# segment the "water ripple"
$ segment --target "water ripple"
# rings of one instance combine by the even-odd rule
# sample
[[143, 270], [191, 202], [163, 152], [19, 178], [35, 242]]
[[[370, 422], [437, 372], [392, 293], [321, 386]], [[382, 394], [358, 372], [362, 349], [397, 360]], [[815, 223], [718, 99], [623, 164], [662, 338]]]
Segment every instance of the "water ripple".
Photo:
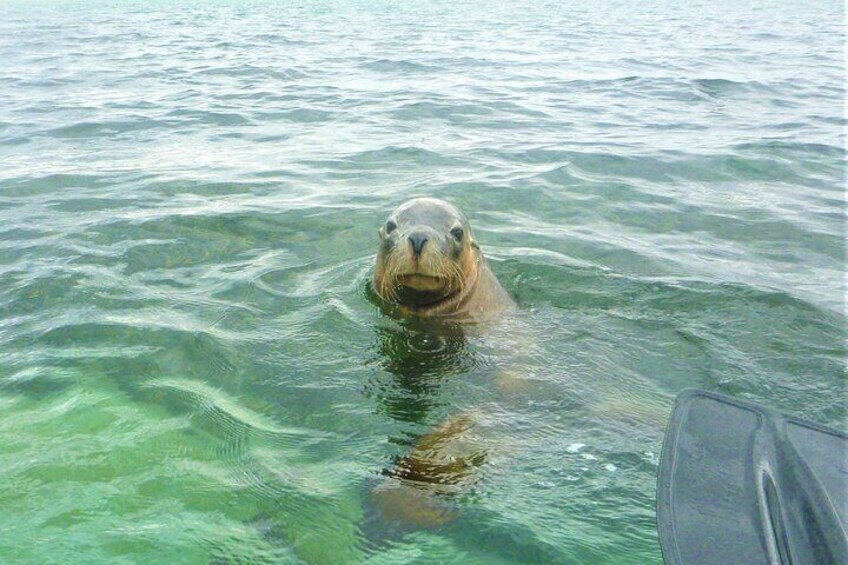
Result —
[[[665, 419], [676, 392], [692, 385], [757, 400], [837, 426], [845, 422], [845, 138], [842, 5], [829, 1], [786, 9], [778, 5], [554, 4], [530, 0], [508, 5], [472, 3], [213, 3], [30, 3], [14, 0], [0, 6], [0, 334], [0, 441], [12, 456], [0, 459], [4, 480], [0, 527], [11, 541], [0, 560], [334, 562], [421, 560], [456, 562], [658, 563], [653, 486]], [[518, 315], [486, 330], [393, 319], [369, 288], [380, 226], [394, 206], [415, 194], [449, 198], [467, 212], [493, 269], [521, 306]], [[456, 518], [439, 529], [414, 531], [381, 518], [370, 492], [421, 437], [458, 413], [475, 421], [473, 451], [487, 454], [469, 491], [444, 497]]]

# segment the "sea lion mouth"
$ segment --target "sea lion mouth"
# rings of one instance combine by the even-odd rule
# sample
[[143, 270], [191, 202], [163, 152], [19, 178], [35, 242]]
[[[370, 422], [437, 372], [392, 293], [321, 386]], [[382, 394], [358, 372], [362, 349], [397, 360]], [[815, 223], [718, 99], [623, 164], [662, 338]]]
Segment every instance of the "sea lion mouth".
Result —
[[444, 287], [445, 281], [443, 277], [419, 274], [408, 274], [398, 276], [398, 282], [404, 286], [415, 290], [431, 292], [440, 290]]

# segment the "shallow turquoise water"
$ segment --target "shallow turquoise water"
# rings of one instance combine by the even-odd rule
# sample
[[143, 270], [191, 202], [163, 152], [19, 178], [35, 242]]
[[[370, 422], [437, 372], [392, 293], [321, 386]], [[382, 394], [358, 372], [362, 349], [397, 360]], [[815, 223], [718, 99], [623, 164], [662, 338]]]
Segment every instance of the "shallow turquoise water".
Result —
[[[533, 1], [502, 7], [470, 2], [262, 2], [60, 2], [0, 4], [0, 477], [0, 562], [251, 562], [660, 563], [654, 518], [654, 483], [665, 418], [676, 392], [691, 385], [765, 402], [830, 425], [845, 427], [844, 70], [841, 3], [645, 3], [599, 2], [573, 6]], [[388, 319], [368, 290], [378, 227], [392, 208], [413, 194], [447, 198], [466, 210], [496, 273], [521, 306], [519, 314], [480, 332]], [[369, 494], [415, 438], [460, 412], [476, 414], [475, 447], [486, 455], [474, 485], [446, 500], [457, 516], [439, 528], [412, 528], [379, 515]], [[501, 387], [503, 371], [519, 377]]]

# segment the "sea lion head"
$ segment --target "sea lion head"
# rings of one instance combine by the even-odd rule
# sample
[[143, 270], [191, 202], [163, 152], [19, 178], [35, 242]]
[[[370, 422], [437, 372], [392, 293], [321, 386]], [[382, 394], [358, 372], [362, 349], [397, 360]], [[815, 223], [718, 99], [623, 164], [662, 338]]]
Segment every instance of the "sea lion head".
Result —
[[415, 309], [422, 310], [454, 300], [458, 301], [472, 289], [477, 277], [481, 255], [473, 237], [470, 225], [466, 217], [454, 206], [445, 201], [433, 198], [415, 198], [404, 203], [391, 213], [379, 231], [380, 247], [377, 257], [374, 281], [375, 292], [385, 301]]

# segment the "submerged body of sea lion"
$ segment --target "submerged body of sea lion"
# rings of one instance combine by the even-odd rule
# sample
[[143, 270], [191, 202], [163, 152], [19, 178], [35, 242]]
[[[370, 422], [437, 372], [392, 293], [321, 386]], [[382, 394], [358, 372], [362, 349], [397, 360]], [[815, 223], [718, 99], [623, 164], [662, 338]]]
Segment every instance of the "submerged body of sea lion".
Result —
[[446, 317], [463, 322], [474, 322], [489, 319], [504, 311], [515, 307], [515, 303], [499, 282], [489, 267], [481, 250], [475, 241], [467, 218], [453, 205], [435, 198], [415, 198], [399, 206], [380, 229], [380, 244], [374, 277], [374, 290], [384, 301], [399, 306], [403, 312], [428, 317], [433, 316]]

